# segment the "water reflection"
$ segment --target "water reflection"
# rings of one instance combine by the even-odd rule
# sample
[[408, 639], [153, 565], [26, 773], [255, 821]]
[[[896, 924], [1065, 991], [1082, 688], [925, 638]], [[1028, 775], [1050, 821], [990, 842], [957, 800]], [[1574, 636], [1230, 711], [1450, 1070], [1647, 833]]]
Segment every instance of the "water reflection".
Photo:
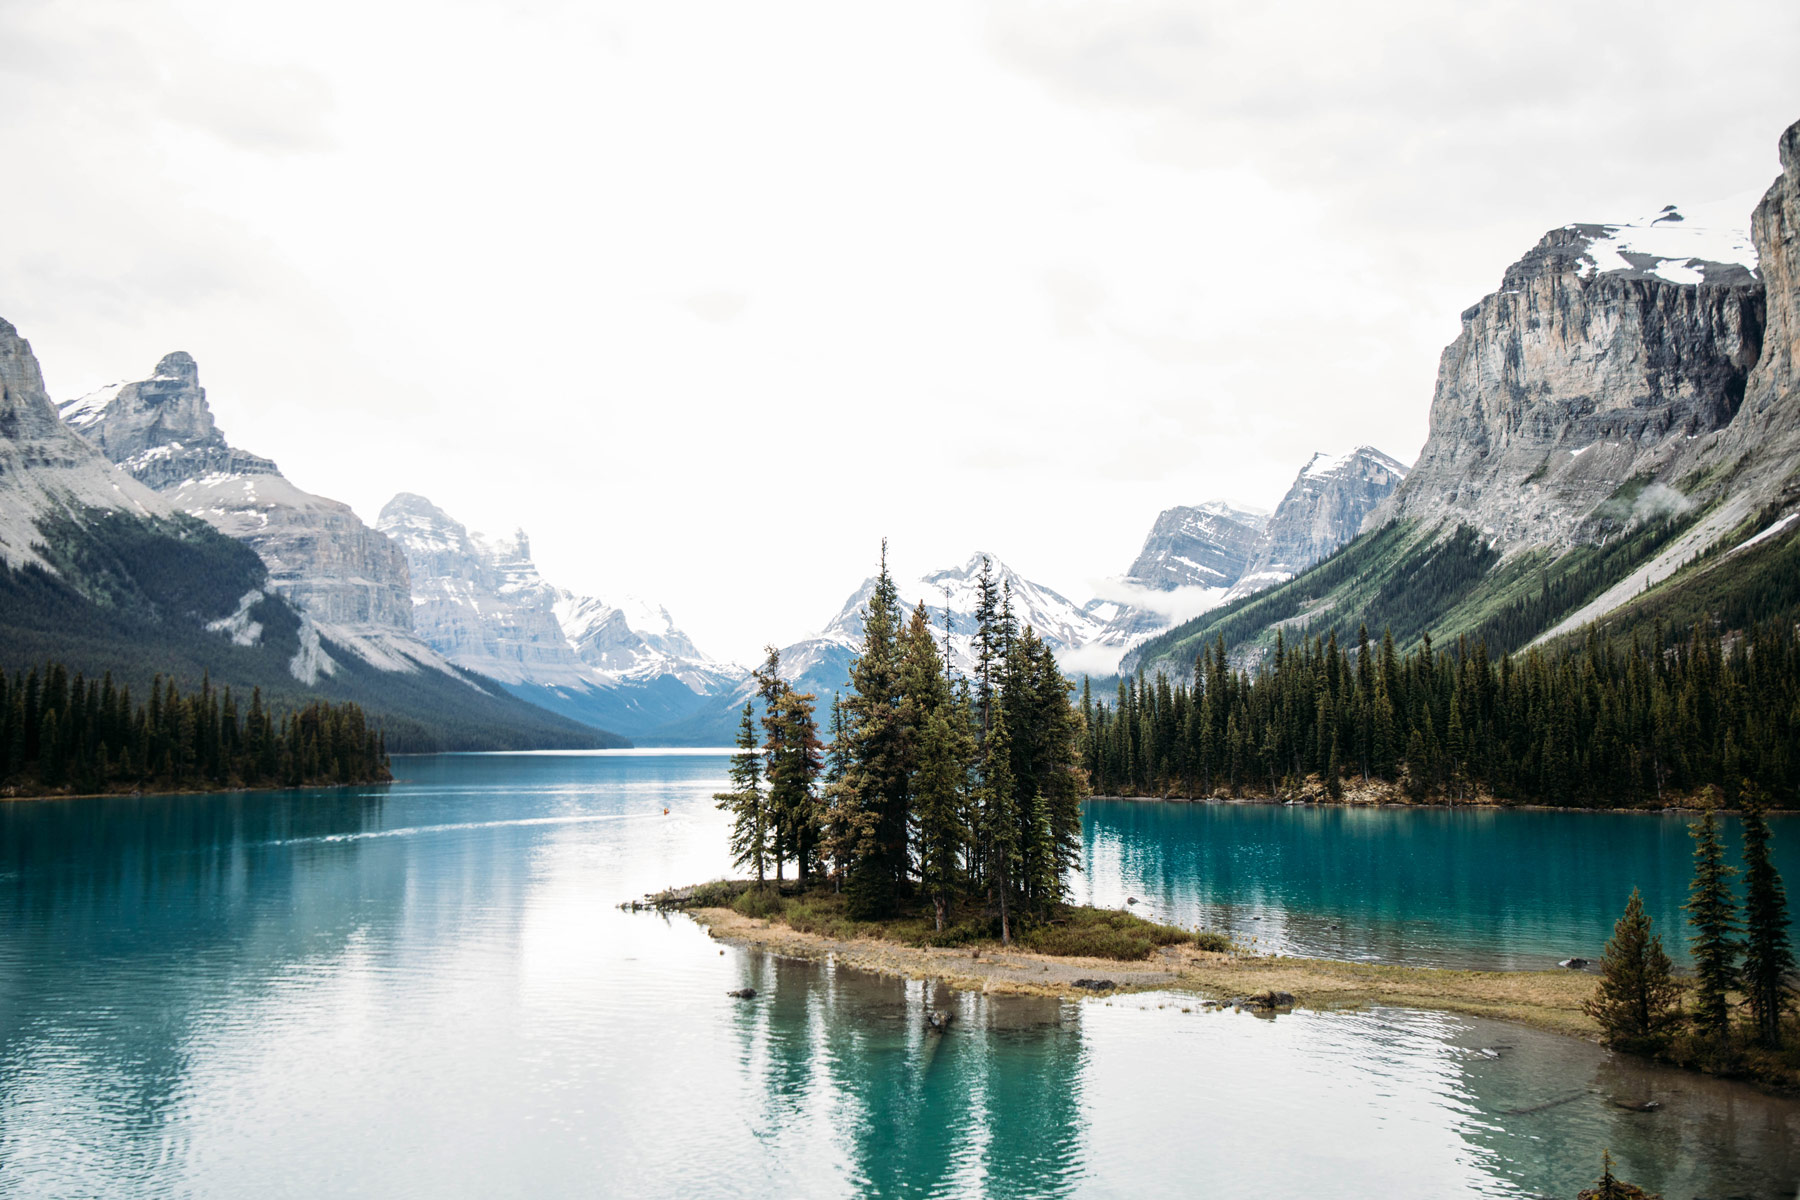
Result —
[[[816, 1119], [833, 1134], [824, 1153], [852, 1194], [878, 1196], [1071, 1195], [1081, 1179], [1085, 1124], [1080, 1007], [1053, 998], [993, 997], [952, 991], [938, 983], [895, 979], [751, 952], [745, 956], [744, 977], [759, 995], [736, 1010], [741, 1069], [761, 1084], [762, 1100], [752, 1125], [777, 1154], [793, 1153], [816, 1133], [806, 1123]], [[930, 1028], [931, 1013], [951, 1015], [946, 1033]]]

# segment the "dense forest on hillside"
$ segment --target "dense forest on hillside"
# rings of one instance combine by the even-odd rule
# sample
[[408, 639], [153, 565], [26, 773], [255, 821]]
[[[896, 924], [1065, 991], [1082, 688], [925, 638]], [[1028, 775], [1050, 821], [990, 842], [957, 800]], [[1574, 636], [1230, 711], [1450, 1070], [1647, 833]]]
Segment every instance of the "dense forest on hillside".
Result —
[[1152, 795], [1291, 794], [1313, 775], [1335, 796], [1347, 778], [1390, 782], [1415, 799], [1469, 800], [1480, 796], [1571, 806], [1658, 805], [1677, 802], [1713, 786], [1730, 798], [1743, 778], [1753, 779], [1782, 807], [1800, 806], [1800, 649], [1792, 621], [1770, 622], [1726, 637], [1718, 624], [1705, 620], [1678, 634], [1661, 625], [1625, 641], [1593, 634], [1570, 651], [1490, 658], [1486, 644], [1461, 638], [1450, 654], [1435, 649], [1427, 636], [1416, 651], [1401, 655], [1391, 634], [1372, 646], [1365, 628], [1349, 651], [1334, 636], [1290, 644], [1279, 634], [1274, 653], [1252, 672], [1231, 667], [1222, 635], [1197, 661], [1193, 683], [1139, 677], [1121, 682], [1114, 703], [1097, 700], [1084, 688], [1084, 762], [1098, 793]]
[[277, 717], [255, 690], [242, 714], [230, 689], [215, 691], [207, 680], [198, 692], [183, 696], [172, 681], [156, 678], [146, 701], [134, 704], [129, 689], [116, 686], [110, 674], [97, 681], [72, 673], [61, 663], [50, 663], [10, 679], [0, 671], [0, 787], [10, 796], [48, 793], [323, 785], [376, 782], [391, 779], [383, 736], [369, 726], [358, 705], [315, 702]]
[[[1442, 644], [1462, 636], [1498, 655], [1523, 649], [1651, 560], [1705, 514], [1693, 511], [1660, 516], [1559, 554], [1537, 549], [1503, 560], [1474, 529], [1464, 526], [1439, 536], [1396, 521], [1363, 534], [1320, 563], [1286, 582], [1206, 613], [1149, 639], [1126, 655], [1125, 671], [1185, 676], [1190, 664], [1223, 637], [1231, 662], [1247, 666], [1269, 655], [1279, 629], [1290, 641], [1332, 637], [1347, 643], [1362, 626], [1389, 631], [1402, 652], [1413, 652], [1427, 634]], [[1733, 631], [1768, 621], [1800, 621], [1800, 525], [1748, 545], [1782, 515], [1779, 503], [1748, 517], [1653, 588], [1602, 617], [1601, 631], [1622, 641], [1653, 636], [1656, 624], [1683, 629], [1703, 620]], [[1584, 633], [1560, 635], [1557, 649], [1578, 645]]]

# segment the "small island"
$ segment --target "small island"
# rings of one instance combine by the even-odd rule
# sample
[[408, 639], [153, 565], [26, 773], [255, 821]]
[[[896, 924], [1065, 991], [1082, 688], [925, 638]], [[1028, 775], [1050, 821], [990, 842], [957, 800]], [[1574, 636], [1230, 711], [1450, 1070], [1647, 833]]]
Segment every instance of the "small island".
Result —
[[1601, 1028], [1582, 1008], [1594, 991], [1595, 977], [1582, 971], [1469, 971], [1264, 955], [1247, 952], [1216, 931], [1189, 931], [1112, 910], [1066, 905], [1047, 923], [1008, 947], [989, 937], [951, 946], [934, 940], [923, 914], [882, 921], [857, 921], [845, 916], [840, 901], [811, 894], [777, 895], [744, 881], [718, 881], [654, 894], [638, 906], [685, 912], [721, 941], [906, 978], [936, 980], [954, 989], [994, 994], [1083, 996], [1165, 990], [1193, 993], [1193, 1008], [1239, 1008], [1258, 1013], [1389, 1004], [1516, 1021], [1547, 1031], [1598, 1040]]

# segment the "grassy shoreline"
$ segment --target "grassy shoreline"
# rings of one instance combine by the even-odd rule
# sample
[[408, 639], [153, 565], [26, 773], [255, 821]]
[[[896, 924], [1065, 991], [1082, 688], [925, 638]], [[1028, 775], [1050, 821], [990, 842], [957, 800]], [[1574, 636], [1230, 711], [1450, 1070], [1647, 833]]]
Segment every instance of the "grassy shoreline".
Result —
[[[891, 976], [935, 980], [957, 990], [1068, 997], [1160, 990], [1189, 992], [1198, 1000], [1226, 1006], [1243, 998], [1286, 992], [1296, 1007], [1323, 1010], [1381, 1004], [1437, 1010], [1518, 1022], [1563, 1035], [1598, 1041], [1599, 1028], [1580, 1006], [1594, 991], [1595, 976], [1573, 971], [1469, 971], [1251, 954], [1215, 935], [1175, 930], [1110, 910], [1067, 909], [1077, 930], [1098, 929], [1102, 937], [1085, 942], [1078, 935], [1050, 943], [1058, 949], [1094, 947], [1102, 953], [1045, 953], [1022, 944], [1005, 947], [987, 937], [958, 944], [923, 944], [914, 924], [837, 923], [793, 902], [774, 906], [742, 903], [743, 891], [717, 891], [705, 886], [652, 897], [652, 907], [682, 909], [718, 940], [800, 958], [830, 961]], [[1110, 931], [1124, 923], [1178, 935], [1143, 933], [1150, 943], [1135, 957], [1119, 948]]]

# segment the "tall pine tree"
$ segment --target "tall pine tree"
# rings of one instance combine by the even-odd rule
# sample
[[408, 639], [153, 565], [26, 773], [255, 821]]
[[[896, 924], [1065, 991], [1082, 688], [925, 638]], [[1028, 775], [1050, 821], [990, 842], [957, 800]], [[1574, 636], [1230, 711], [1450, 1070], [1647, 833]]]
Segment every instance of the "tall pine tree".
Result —
[[754, 870], [759, 888], [765, 883], [771, 851], [771, 834], [761, 785], [762, 763], [755, 730], [753, 703], [747, 702], [743, 710], [730, 773], [733, 789], [729, 792], [715, 794], [716, 806], [732, 816], [730, 843], [734, 864]]
[[1700, 1031], [1722, 1040], [1729, 1034], [1729, 993], [1738, 980], [1735, 907], [1729, 881], [1735, 870], [1725, 864], [1715, 812], [1709, 807], [1689, 831], [1694, 841], [1694, 874], [1685, 908], [1694, 932], [1689, 941], [1694, 962], [1694, 1020]]
[[1746, 781], [1743, 790], [1743, 854], [1746, 887], [1745, 914], [1746, 940], [1742, 975], [1744, 990], [1759, 1040], [1770, 1049], [1781, 1047], [1781, 1018], [1793, 1000], [1787, 980], [1796, 967], [1788, 935], [1788, 911], [1784, 886], [1770, 855], [1770, 832], [1760, 791]]

